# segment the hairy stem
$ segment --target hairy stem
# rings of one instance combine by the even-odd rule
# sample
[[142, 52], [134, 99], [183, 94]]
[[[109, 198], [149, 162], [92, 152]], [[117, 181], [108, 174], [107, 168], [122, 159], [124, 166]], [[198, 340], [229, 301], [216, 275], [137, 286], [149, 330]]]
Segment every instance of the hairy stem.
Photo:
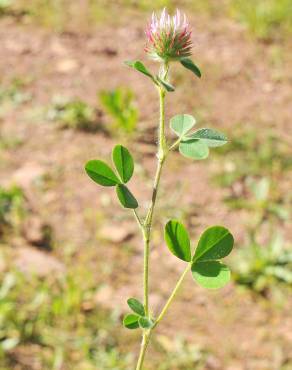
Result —
[[165, 101], [164, 103], [165, 97], [165, 92], [164, 90], [160, 88], [159, 91], [160, 110], [160, 114], [159, 135], [159, 144], [158, 157], [160, 161], [163, 161], [167, 153], [167, 148], [165, 134]]
[[160, 109], [159, 132], [158, 157], [158, 162], [154, 182], [151, 201], [145, 220], [143, 227], [144, 249], [144, 304], [146, 316], [149, 316], [149, 264], [150, 246], [150, 242], [152, 223], [154, 210], [161, 176], [162, 168], [167, 154], [165, 134], [165, 112], [164, 108], [165, 92], [161, 87], [159, 90], [160, 104]]
[[143, 232], [144, 244], [144, 256], [143, 277], [144, 297], [144, 304], [145, 314], [148, 318], [149, 314], [149, 280], [148, 276], [149, 272], [149, 265], [150, 245], [150, 232], [148, 231], [144, 228]]
[[158, 159], [158, 163], [153, 186], [152, 196], [150, 205], [145, 221], [145, 227], [150, 231], [152, 224], [153, 214], [157, 196], [160, 180], [163, 165], [165, 160], [165, 156], [163, 157]]
[[[168, 152], [165, 135], [165, 110], [164, 106], [165, 96], [165, 91], [161, 88], [159, 88], [160, 114], [158, 140], [158, 154], [157, 152], [158, 162], [154, 182], [151, 201], [144, 223], [142, 225], [142, 229], [144, 244], [144, 256], [143, 277], [144, 303], [145, 315], [149, 318], [149, 268], [150, 246], [151, 230], [154, 210], [163, 166]], [[136, 369], [138, 370], [142, 369], [146, 351], [150, 340], [151, 330], [144, 331], [142, 341], [139, 358]], [[139, 220], [136, 213], [135, 214], [137, 221]]]

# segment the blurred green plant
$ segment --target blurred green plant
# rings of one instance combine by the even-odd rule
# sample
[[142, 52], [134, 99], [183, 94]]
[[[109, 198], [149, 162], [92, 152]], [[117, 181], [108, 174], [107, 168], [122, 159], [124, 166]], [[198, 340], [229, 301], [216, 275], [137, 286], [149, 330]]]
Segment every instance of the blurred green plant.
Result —
[[82, 100], [76, 99], [70, 100], [63, 97], [56, 96], [58, 97], [54, 97], [52, 103], [47, 110], [46, 114], [46, 118], [51, 121], [55, 121], [58, 122], [61, 128], [69, 128], [78, 130], [89, 131], [96, 131], [99, 127], [97, 120], [95, 109]]
[[10, 8], [13, 4], [13, 0], [0, 0], [0, 16], [3, 15], [5, 15], [10, 9]]
[[249, 235], [247, 244], [240, 249], [238, 251], [233, 261], [234, 278], [237, 283], [248, 287], [255, 291], [267, 296], [271, 289], [275, 288], [280, 284], [291, 288], [292, 282], [292, 251], [286, 247], [281, 234], [274, 232], [274, 234], [264, 245], [257, 242], [254, 235]]
[[173, 10], [174, 6], [175, 5], [173, 0], [157, 0], [154, 2], [149, 2], [149, 0], [138, 0], [140, 1], [134, 0], [122, 0], [120, 1], [121, 5], [131, 7], [138, 7], [139, 9], [148, 11], [151, 10], [159, 10], [165, 7], [166, 7], [171, 10]]
[[220, 159], [218, 163], [219, 168], [216, 172], [215, 177], [215, 181], [228, 189], [225, 199], [226, 204], [231, 208], [236, 209], [246, 210], [249, 215], [246, 230], [249, 236], [248, 245], [252, 244], [257, 245], [257, 236], [262, 229], [263, 224], [268, 223], [270, 228], [276, 229], [284, 222], [288, 222], [290, 214], [289, 209], [289, 204], [291, 200], [289, 192], [284, 191], [278, 184], [284, 182], [279, 180], [284, 178], [292, 166], [291, 156], [289, 156], [289, 147], [287, 143], [270, 133], [263, 135], [259, 138], [256, 134], [254, 130], [248, 130], [242, 131], [237, 129], [232, 143], [228, 146], [227, 150], [223, 148], [219, 148], [218, 152], [220, 157], [224, 153], [224, 160]]
[[[106, 22], [116, 24], [120, 19], [119, 14], [122, 6], [125, 14], [132, 15], [133, 10], [143, 11], [158, 10], [166, 7], [170, 10], [174, 11], [178, 4], [175, 0], [158, 0], [154, 2], [147, 0], [121, 0], [117, 1], [109, 0], [88, 0], [82, 7], [82, 13], [80, 13], [80, 7], [77, 3], [64, 0], [57, 0], [53, 1], [43, 0], [33, 0], [29, 1], [23, 0], [0, 0], [0, 11], [4, 15], [10, 10], [11, 4], [35, 22], [43, 26], [48, 27], [60, 32], [66, 30], [74, 29], [77, 24], [82, 28]], [[282, 38], [292, 33], [291, 6], [291, 0], [227, 0], [219, 2], [215, 0], [182, 0], [179, 5], [197, 14], [206, 14], [218, 17], [230, 17], [239, 21], [246, 25], [247, 29], [257, 38], [265, 40], [276, 39]]]
[[[250, 193], [247, 199], [240, 197], [232, 204], [240, 209], [246, 209], [249, 213], [248, 221], [246, 229], [247, 233], [247, 240], [244, 246], [237, 251], [233, 260], [234, 278], [238, 284], [247, 286], [253, 290], [266, 296], [279, 282], [283, 285], [291, 286], [292, 282], [292, 252], [287, 249], [281, 235], [277, 230], [276, 224], [289, 219], [289, 209], [275, 199], [271, 199], [271, 184], [269, 179], [265, 177], [260, 179], [248, 179], [248, 186]], [[259, 240], [266, 240], [260, 242]]]
[[263, 133], [260, 137], [255, 129], [242, 129], [241, 125], [233, 129], [233, 140], [227, 147], [218, 148], [216, 151], [221, 160], [217, 162], [218, 168], [214, 175], [214, 180], [220, 185], [225, 187], [232, 186], [235, 182], [242, 181], [247, 177], [254, 176], [267, 176], [276, 178], [292, 168], [292, 159], [289, 153], [289, 147], [288, 143], [281, 139], [271, 132]]
[[[1, 370], [9, 370], [17, 366], [21, 369], [26, 369], [26, 365], [22, 361], [21, 353], [27, 351], [31, 354], [31, 350], [38, 359], [36, 367], [31, 366], [31, 370], [42, 368], [46, 369], [95, 370], [96, 368], [106, 370], [127, 370], [133, 367], [133, 356], [125, 354], [119, 350], [119, 316], [115, 313], [111, 314], [95, 304], [95, 295], [98, 289], [88, 271], [83, 268], [78, 268], [78, 273], [72, 269], [62, 276], [50, 276], [45, 279], [24, 275], [16, 270], [0, 274], [0, 356]], [[156, 341], [157, 347], [157, 354], [149, 364], [149, 369], [166, 370], [171, 369], [182, 370], [195, 369], [202, 369], [206, 358], [206, 353], [196, 346], [188, 344], [184, 339], [177, 337], [173, 343], [165, 337], [159, 336]]]
[[7, 227], [16, 227], [19, 225], [24, 213], [24, 195], [22, 191], [19, 187], [14, 186], [7, 188], [0, 187], [0, 234], [2, 234]]
[[128, 133], [132, 133], [135, 129], [137, 124], [138, 118], [138, 111], [133, 101], [134, 99], [134, 93], [129, 89], [121, 87], [111, 91], [101, 91], [99, 94], [100, 103], [101, 103], [103, 107], [111, 117], [113, 121], [113, 128]]
[[15, 105], [17, 105], [25, 103], [31, 100], [32, 97], [30, 93], [24, 91], [24, 89], [27, 85], [29, 80], [18, 77], [17, 77], [13, 79], [12, 80], [9, 86], [3, 86], [5, 85], [0, 86], [0, 104], [2, 104], [7, 101], [11, 102]]
[[[241, 285], [245, 285], [257, 292], [264, 295], [268, 294], [273, 288], [279, 284], [287, 286], [291, 285], [292, 274], [291, 269], [291, 255], [277, 230], [282, 223], [288, 221], [290, 216], [289, 209], [289, 195], [281, 191], [278, 185], [279, 179], [283, 177], [292, 166], [292, 162], [287, 143], [270, 133], [263, 135], [259, 137], [255, 130], [236, 128], [233, 140], [228, 147], [219, 148], [217, 152], [220, 157], [219, 169], [216, 173], [215, 178], [216, 182], [230, 190], [225, 200], [229, 207], [236, 209], [245, 210], [249, 213], [246, 228], [246, 241], [242, 248], [238, 248], [233, 259], [233, 269], [236, 282]], [[220, 159], [223, 153], [225, 160]]]
[[232, 0], [230, 6], [231, 11], [234, 16], [245, 24], [246, 24], [248, 28], [257, 38], [265, 40], [277, 39], [281, 38], [283, 34], [291, 34], [292, 30], [292, 4], [291, 0], [261, 0], [257, 1], [251, 0]]
[[93, 281], [85, 270], [79, 275], [71, 272], [59, 277], [53, 276], [45, 280], [35, 277], [25, 276], [18, 272], [11, 272], [1, 276], [0, 301], [0, 355], [1, 365], [8, 369], [17, 366], [24, 369], [25, 365], [21, 363], [21, 357], [16, 354], [27, 346], [33, 344], [38, 358], [38, 368], [49, 369], [82, 369], [87, 370], [99, 368], [104, 369], [127, 370], [130, 365], [130, 356], [125, 356], [117, 351], [117, 334], [115, 328], [116, 319], [105, 311], [98, 308], [94, 302], [96, 288], [87, 282]]
[[19, 146], [23, 143], [23, 141], [20, 137], [4, 136], [0, 134], [0, 151], [2, 150], [13, 149]]
[[66, 25], [72, 16], [71, 11], [72, 5], [75, 5], [65, 0], [33, 0], [29, 1], [25, 0], [15, 0], [15, 8], [20, 12], [28, 17], [36, 23], [43, 26], [54, 30], [60, 32], [64, 30]]
[[288, 202], [283, 195], [278, 192], [276, 187], [272, 188], [272, 182], [270, 178], [266, 177], [260, 178], [246, 177], [242, 184], [242, 189], [237, 193], [239, 194], [234, 193], [226, 197], [225, 201], [231, 208], [238, 209], [245, 209], [251, 212], [250, 223], [254, 229], [261, 225], [263, 221], [267, 219], [277, 221], [285, 221], [289, 219], [289, 213]]
[[163, 353], [164, 357], [164, 361], [156, 364], [156, 370], [167, 370], [171, 369], [182, 370], [201, 370], [205, 368], [207, 353], [200, 348], [196, 345], [188, 343], [183, 337], [177, 336], [172, 343], [166, 336], [158, 336], [157, 341], [158, 349]]

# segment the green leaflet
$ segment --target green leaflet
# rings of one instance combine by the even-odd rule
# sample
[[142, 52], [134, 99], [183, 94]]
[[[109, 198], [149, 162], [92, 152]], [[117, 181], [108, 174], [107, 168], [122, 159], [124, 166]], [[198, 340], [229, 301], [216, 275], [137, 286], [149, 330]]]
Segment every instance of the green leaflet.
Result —
[[225, 135], [215, 130], [206, 128], [202, 128], [187, 137], [189, 138], [196, 139], [201, 139], [199, 140], [203, 142], [209, 147], [216, 147], [221, 146], [227, 143], [227, 139]]
[[194, 117], [188, 114], [181, 114], [175, 116], [171, 118], [170, 122], [170, 126], [173, 131], [180, 137], [184, 136], [196, 123], [196, 121]]
[[224, 227], [220, 226], [212, 226], [205, 230], [201, 236], [198, 243], [193, 260], [194, 261], [204, 261], [215, 260], [223, 258], [227, 256], [231, 251], [233, 247], [234, 241], [233, 237], [229, 230]]
[[231, 276], [229, 268], [225, 265], [218, 261], [210, 261], [206, 262], [197, 262], [192, 264], [192, 275], [195, 281], [200, 285], [205, 288], [212, 289], [218, 289], [224, 287], [230, 280], [230, 276]]
[[181, 64], [187, 69], [188, 69], [194, 73], [197, 77], [201, 78], [202, 75], [200, 70], [190, 58], [185, 58], [181, 60], [180, 59]]
[[145, 66], [141, 61], [137, 60], [133, 61], [125, 61], [125, 64], [133, 68], [147, 76], [151, 78], [152, 79], [154, 79], [153, 75], [151, 73]]
[[126, 183], [130, 180], [133, 174], [134, 170], [134, 162], [132, 157], [128, 149], [121, 145], [116, 145], [113, 150], [112, 155], [113, 161], [118, 172], [123, 182]]
[[204, 231], [200, 238], [194, 255], [192, 259], [192, 275], [195, 281], [200, 285], [206, 288], [213, 289], [217, 289], [226, 285], [230, 279], [230, 272], [229, 268], [218, 260], [227, 256], [232, 250], [234, 241], [233, 237], [229, 230], [222, 226], [212, 226]]
[[138, 203], [135, 197], [134, 196], [126, 186], [122, 184], [118, 184], [116, 187], [116, 190], [118, 198], [120, 202], [124, 208], [136, 209], [138, 207]]
[[139, 328], [139, 316], [134, 314], [128, 314], [124, 317], [123, 322], [124, 327], [128, 328], [129, 329], [135, 329]]
[[187, 262], [191, 261], [190, 239], [187, 231], [183, 225], [176, 220], [170, 220], [165, 227], [164, 235], [166, 243], [168, 247], [172, 254], [181, 259]]
[[209, 150], [207, 145], [203, 142], [201, 140], [195, 139], [189, 139], [187, 138], [180, 143], [179, 148], [180, 153], [186, 157], [189, 158], [193, 159], [200, 160], [207, 158], [209, 154]]
[[132, 311], [141, 316], [145, 316], [145, 312], [143, 304], [141, 302], [134, 298], [129, 298], [127, 301], [128, 305]]
[[110, 167], [104, 162], [100, 160], [91, 160], [87, 162], [85, 166], [85, 170], [89, 177], [94, 181], [100, 185], [105, 186], [114, 186], [120, 183], [120, 181]]

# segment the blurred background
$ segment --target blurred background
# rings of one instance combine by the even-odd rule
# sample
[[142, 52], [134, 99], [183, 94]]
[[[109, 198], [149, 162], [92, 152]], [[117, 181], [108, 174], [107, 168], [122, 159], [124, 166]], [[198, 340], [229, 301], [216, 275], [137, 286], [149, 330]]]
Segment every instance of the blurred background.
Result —
[[205, 227], [214, 224], [225, 224], [236, 237], [235, 250], [228, 259], [233, 271], [233, 282], [221, 291], [209, 292], [195, 285], [190, 276], [153, 339], [145, 370], [292, 370], [292, 297], [291, 204], [292, 154], [291, 150], [292, 34], [292, 0], [140, 0], [0, 0], [0, 344], [0, 370], [35, 370], [45, 369], [60, 370], [132, 370], [140, 339], [138, 332], [122, 329], [121, 318], [126, 310], [126, 299], [131, 296], [141, 298], [142, 244], [132, 213], [120, 208], [112, 190], [98, 187], [84, 173], [84, 162], [95, 157], [110, 161], [111, 148], [117, 143], [125, 144], [135, 156], [136, 168], [130, 187], [140, 203], [139, 213], [143, 217], [150, 198], [155, 164], [155, 148], [158, 105], [156, 92], [149, 80], [122, 64], [126, 59], [141, 59], [153, 70], [158, 67], [144, 56], [145, 37], [144, 30], [152, 11], [166, 6], [170, 12], [178, 7], [187, 14], [193, 27], [194, 59], [204, 74], [200, 81], [176, 64], [170, 73], [177, 92], [167, 95], [167, 117], [180, 113], [193, 114], [201, 127], [207, 126], [225, 132], [231, 141], [225, 147], [214, 150], [204, 162], [192, 162], [172, 153], [165, 169], [156, 210], [151, 258], [151, 303], [156, 313], [160, 309], [184, 266], [165, 249], [161, 229], [169, 217], [181, 219], [188, 227], [194, 243]]

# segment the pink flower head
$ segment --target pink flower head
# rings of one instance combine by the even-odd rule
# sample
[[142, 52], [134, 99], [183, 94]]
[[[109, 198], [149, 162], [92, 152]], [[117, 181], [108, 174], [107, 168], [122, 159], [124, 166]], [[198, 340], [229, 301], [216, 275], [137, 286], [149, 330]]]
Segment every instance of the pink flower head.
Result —
[[147, 39], [147, 44], [145, 50], [152, 59], [160, 61], [162, 60], [167, 62], [174, 60], [180, 60], [191, 55], [192, 44], [191, 37], [191, 31], [185, 15], [182, 15], [178, 9], [175, 15], [171, 17], [164, 7], [159, 19], [155, 13], [152, 14], [151, 21], [146, 30]]

